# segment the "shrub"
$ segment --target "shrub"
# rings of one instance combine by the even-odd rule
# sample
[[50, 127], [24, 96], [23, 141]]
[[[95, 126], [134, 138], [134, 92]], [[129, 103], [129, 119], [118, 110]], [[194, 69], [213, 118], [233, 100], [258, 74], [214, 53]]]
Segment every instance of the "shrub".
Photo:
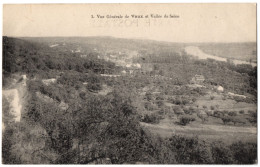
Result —
[[180, 124], [184, 126], [188, 124], [193, 121], [195, 121], [195, 118], [193, 117], [188, 116], [184, 116], [180, 118]]
[[225, 114], [226, 114], [230, 113], [226, 110], [223, 110], [224, 115]]
[[240, 114], [244, 114], [245, 113], [244, 110], [240, 110], [239, 112]]
[[154, 106], [149, 102], [145, 102], [144, 106], [146, 110], [147, 109], [149, 111], [150, 111], [154, 110]]
[[189, 103], [189, 100], [185, 98], [182, 99], [182, 104], [185, 105]]
[[191, 112], [195, 112], [196, 110], [196, 108], [195, 108], [191, 106], [190, 105], [189, 109]]
[[143, 119], [142, 122], [151, 123], [155, 124], [160, 122], [158, 121], [160, 120], [159, 116], [158, 116], [155, 114], [149, 114], [151, 115], [146, 114]]
[[176, 98], [175, 100], [175, 104], [178, 105], [182, 104], [182, 100], [180, 98]]
[[100, 83], [90, 83], [87, 85], [87, 89], [92, 92], [96, 92], [102, 89], [102, 87]]
[[229, 112], [228, 115], [231, 116], [236, 116], [238, 114], [236, 112], [232, 111], [233, 112]]
[[214, 100], [215, 96], [210, 96], [210, 99], [213, 100]]
[[231, 122], [231, 119], [227, 117], [223, 117], [225, 118], [221, 118], [224, 124], [228, 124], [226, 123]]
[[183, 114], [184, 112], [181, 108], [180, 106], [175, 106], [173, 109], [174, 113], [178, 116]]
[[184, 108], [183, 110], [185, 114], [189, 114], [190, 115], [196, 110], [192, 107], [188, 107], [190, 108]]
[[146, 94], [145, 95], [147, 100], [149, 101], [153, 100], [153, 96], [151, 92], [146, 92]]
[[197, 116], [201, 119], [203, 123], [209, 120], [207, 118], [209, 117], [205, 114], [198, 113]]
[[216, 108], [213, 106], [211, 106], [210, 109], [213, 110]]
[[256, 163], [257, 157], [257, 144], [253, 143], [243, 143], [240, 141], [236, 143], [233, 143], [230, 147], [230, 149], [233, 153], [233, 158], [235, 162], [235, 163], [240, 164], [252, 164]]
[[86, 93], [84, 92], [80, 92], [79, 94], [80, 98], [83, 98], [81, 99], [86, 100]]
[[230, 164], [234, 163], [231, 150], [229, 149], [228, 145], [226, 145], [222, 142], [213, 142], [211, 146], [212, 146], [211, 150], [212, 156], [213, 159], [215, 164]]
[[207, 116], [212, 116], [212, 112], [211, 111], [207, 111], [206, 109], [205, 114], [206, 112]]
[[204, 142], [196, 137], [188, 138], [189, 137], [179, 136], [171, 136], [173, 137], [169, 138], [169, 147], [175, 154], [175, 158], [178, 164], [207, 164], [212, 163], [212, 159], [209, 146]]
[[250, 118], [247, 118], [250, 123], [254, 125], [257, 123], [257, 112], [256, 112], [249, 110], [248, 113], [250, 114]]
[[231, 117], [230, 119], [232, 120], [230, 121], [234, 123], [234, 125], [238, 123], [240, 123], [245, 124], [246, 122], [244, 118], [238, 117]]
[[196, 98], [192, 98], [192, 101], [195, 102], [196, 102], [197, 99]]
[[164, 105], [163, 101], [160, 100], [156, 102], [157, 106], [160, 108]]

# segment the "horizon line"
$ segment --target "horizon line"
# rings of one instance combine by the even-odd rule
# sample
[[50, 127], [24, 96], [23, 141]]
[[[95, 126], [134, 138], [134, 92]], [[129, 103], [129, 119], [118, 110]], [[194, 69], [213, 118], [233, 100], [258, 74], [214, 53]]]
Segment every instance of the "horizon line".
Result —
[[108, 36], [107, 35], [101, 36], [96, 35], [90, 36], [16, 36], [2, 35], [2, 37], [6, 37], [19, 38], [86, 38], [90, 37], [109, 38], [121, 39], [136, 40], [145, 40], [158, 42], [173, 43], [257, 43], [257, 41], [229, 41], [231, 42], [223, 41], [217, 42], [213, 41], [203, 42], [185, 42], [167, 41], [152, 39], [140, 37], [126, 38], [122, 37]]

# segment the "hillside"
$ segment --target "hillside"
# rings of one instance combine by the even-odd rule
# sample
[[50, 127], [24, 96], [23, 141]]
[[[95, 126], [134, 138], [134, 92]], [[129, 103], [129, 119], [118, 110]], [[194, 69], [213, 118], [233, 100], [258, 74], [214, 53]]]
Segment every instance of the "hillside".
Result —
[[[236, 64], [231, 61], [219, 61], [210, 56], [247, 61], [254, 55], [255, 45], [251, 43], [232, 44], [185, 44], [132, 39], [120, 39], [109, 37], [68, 37], [18, 38], [3, 37], [3, 92], [16, 95], [7, 100], [3, 101], [4, 122], [3, 139], [3, 164], [141, 164], [250, 164], [255, 163], [257, 152], [257, 67], [250, 64]], [[20, 121], [15, 121], [17, 117], [12, 111], [12, 101], [21, 100]], [[19, 88], [21, 96], [23, 89], [27, 97], [23, 99], [14, 91], [8, 91]], [[201, 55], [207, 58], [197, 58], [194, 50]], [[192, 52], [187, 52], [187, 47], [191, 47]], [[242, 58], [242, 54], [248, 54], [246, 58]]]

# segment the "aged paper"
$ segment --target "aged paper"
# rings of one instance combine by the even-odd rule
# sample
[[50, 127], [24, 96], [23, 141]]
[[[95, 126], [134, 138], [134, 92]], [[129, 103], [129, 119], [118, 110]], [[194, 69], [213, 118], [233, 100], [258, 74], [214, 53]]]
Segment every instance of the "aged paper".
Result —
[[256, 3], [221, 3], [147, 4], [7, 4], [3, 5], [2, 101], [2, 164], [9, 164], [253, 164], [257, 163], [257, 43]]

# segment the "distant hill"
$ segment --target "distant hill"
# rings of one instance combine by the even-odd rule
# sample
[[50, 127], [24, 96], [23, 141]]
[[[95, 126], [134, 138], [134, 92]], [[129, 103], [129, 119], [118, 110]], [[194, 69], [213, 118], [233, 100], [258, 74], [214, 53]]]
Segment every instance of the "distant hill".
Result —
[[34, 42], [46, 43], [49, 45], [57, 43], [67, 43], [79, 45], [83, 47], [95, 48], [99, 48], [100, 51], [102, 48], [109, 49], [125, 49], [139, 51], [145, 51], [149, 53], [154, 53], [159, 50], [164, 51], [178, 52], [183, 51], [185, 47], [190, 46], [195, 46], [200, 48], [204, 52], [208, 54], [221, 57], [230, 59], [234, 59], [246, 61], [250, 61], [256, 62], [256, 43], [252, 42], [238, 43], [178, 43], [158, 41], [142, 39], [128, 39], [109, 37], [106, 36], [102, 37], [27, 37], [19, 38], [26, 40]]

